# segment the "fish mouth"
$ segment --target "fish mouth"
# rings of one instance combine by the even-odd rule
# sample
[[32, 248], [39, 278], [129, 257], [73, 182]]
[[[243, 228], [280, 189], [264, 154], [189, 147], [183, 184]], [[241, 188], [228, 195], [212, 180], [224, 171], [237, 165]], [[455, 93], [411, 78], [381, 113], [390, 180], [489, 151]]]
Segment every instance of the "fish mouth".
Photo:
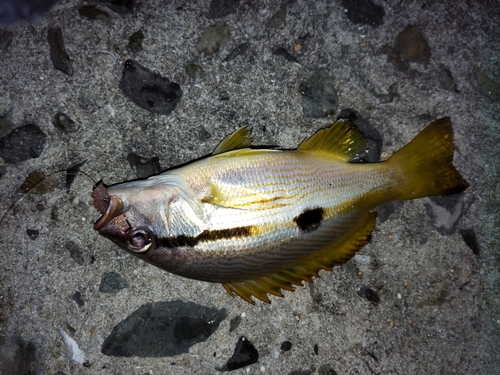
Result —
[[92, 194], [94, 201], [94, 206], [98, 212], [100, 212], [102, 216], [94, 223], [94, 230], [99, 231], [103, 228], [112, 220], [117, 216], [123, 213], [124, 206], [123, 202], [120, 198], [115, 195], [109, 196], [108, 191], [108, 186], [104, 184], [101, 180], [94, 188]]

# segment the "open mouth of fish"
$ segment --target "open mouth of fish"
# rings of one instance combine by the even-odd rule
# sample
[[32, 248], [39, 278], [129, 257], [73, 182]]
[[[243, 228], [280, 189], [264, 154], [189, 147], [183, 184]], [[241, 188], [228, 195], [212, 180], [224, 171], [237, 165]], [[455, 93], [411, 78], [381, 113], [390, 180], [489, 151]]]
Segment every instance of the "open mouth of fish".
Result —
[[123, 212], [124, 206], [123, 201], [115, 195], [108, 195], [108, 187], [101, 181], [93, 188], [92, 196], [94, 200], [93, 204], [95, 208], [102, 216], [94, 223], [94, 230], [99, 231], [109, 223], [114, 218], [119, 215]]

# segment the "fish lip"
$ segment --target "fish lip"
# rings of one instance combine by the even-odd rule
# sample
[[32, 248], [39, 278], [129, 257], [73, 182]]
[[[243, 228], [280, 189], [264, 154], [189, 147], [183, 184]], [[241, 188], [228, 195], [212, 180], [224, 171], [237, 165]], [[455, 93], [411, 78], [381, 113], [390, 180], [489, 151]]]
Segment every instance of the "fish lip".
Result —
[[123, 202], [118, 196], [114, 195], [109, 196], [107, 187], [101, 180], [95, 187], [92, 193], [94, 200], [94, 206], [102, 215], [94, 224], [94, 230], [99, 231], [103, 228], [114, 218], [119, 215], [123, 212], [124, 206]]

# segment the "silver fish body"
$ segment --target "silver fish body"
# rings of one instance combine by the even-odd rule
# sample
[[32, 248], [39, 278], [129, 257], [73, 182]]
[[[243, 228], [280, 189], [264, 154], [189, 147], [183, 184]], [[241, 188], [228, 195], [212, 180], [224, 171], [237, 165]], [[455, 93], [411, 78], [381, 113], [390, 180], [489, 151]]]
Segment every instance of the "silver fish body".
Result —
[[[295, 150], [268, 150], [244, 148], [248, 135], [241, 131], [225, 141], [232, 149], [222, 148], [214, 155], [142, 181], [127, 182], [109, 187], [100, 184], [94, 191], [95, 205], [103, 215], [94, 228], [131, 253], [156, 266], [184, 277], [223, 284], [229, 292], [252, 302], [252, 295], [269, 303], [268, 293], [282, 296], [281, 289], [293, 290], [293, 286], [312, 279], [319, 271], [345, 262], [369, 241], [377, 216], [371, 210], [382, 203], [396, 199], [408, 199], [463, 190], [467, 185], [452, 165], [448, 154], [446, 162], [430, 163], [435, 169], [444, 168], [447, 176], [443, 183], [417, 165], [418, 173], [407, 167], [406, 153], [414, 153], [422, 145], [417, 145], [384, 163], [352, 163], [348, 162], [366, 148], [365, 141], [352, 124], [344, 120], [314, 135]], [[430, 135], [419, 136], [424, 142], [435, 137], [437, 144], [443, 141], [448, 153], [453, 144], [450, 120], [436, 124]]]

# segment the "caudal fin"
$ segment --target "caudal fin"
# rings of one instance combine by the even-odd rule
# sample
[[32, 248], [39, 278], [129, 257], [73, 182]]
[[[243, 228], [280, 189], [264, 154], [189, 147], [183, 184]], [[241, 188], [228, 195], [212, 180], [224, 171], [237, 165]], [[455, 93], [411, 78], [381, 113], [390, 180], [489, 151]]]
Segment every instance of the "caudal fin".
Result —
[[402, 170], [403, 185], [398, 199], [411, 199], [428, 196], [444, 195], [458, 193], [466, 189], [469, 185], [453, 165], [454, 146], [453, 131], [450, 118], [446, 117], [433, 122], [422, 131], [409, 143], [393, 155], [387, 162], [395, 168]]

